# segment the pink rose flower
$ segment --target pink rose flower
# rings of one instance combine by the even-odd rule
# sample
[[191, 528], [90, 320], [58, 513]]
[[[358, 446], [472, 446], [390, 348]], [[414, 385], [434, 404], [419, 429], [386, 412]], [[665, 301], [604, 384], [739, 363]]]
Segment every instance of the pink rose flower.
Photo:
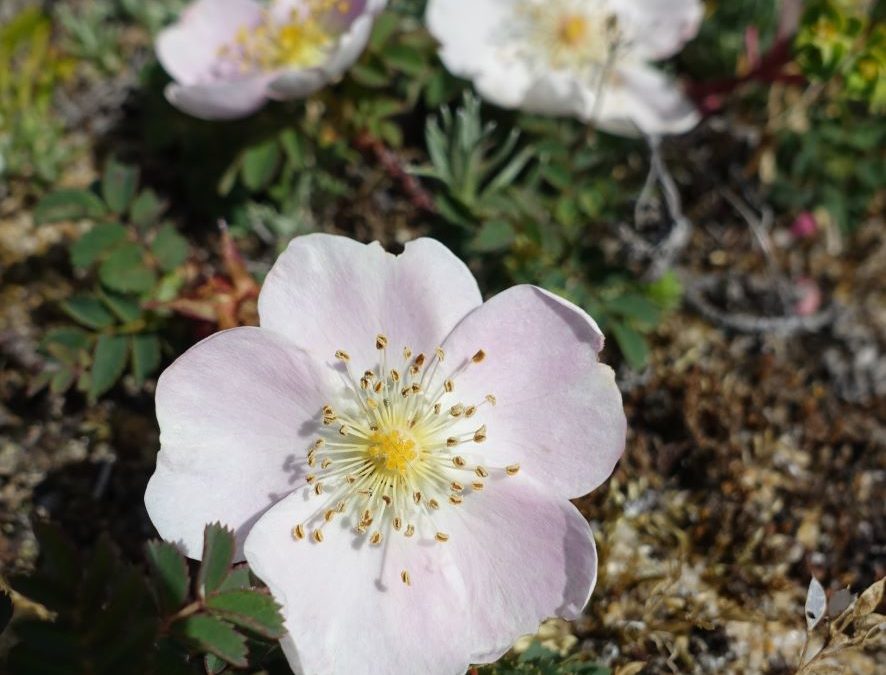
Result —
[[245, 327], [219, 332], [191, 348], [162, 374], [155, 394], [162, 446], [145, 497], [148, 513], [161, 535], [198, 559], [205, 523], [219, 521], [235, 529], [239, 552], [282, 604], [288, 633], [281, 645], [294, 671], [308, 673], [453, 674], [500, 657], [519, 635], [534, 632], [547, 617], [578, 618], [596, 581], [596, 553], [590, 525], [569, 500], [590, 492], [609, 477], [625, 446], [626, 421], [612, 370], [597, 360], [605, 339], [593, 320], [578, 307], [535, 286], [515, 286], [483, 303], [476, 282], [465, 265], [435, 239], [415, 239], [397, 256], [343, 237], [319, 234], [296, 238], [271, 269], [258, 300], [261, 328]]
[[671, 57], [696, 35], [704, 12], [702, 0], [429, 0], [427, 15], [428, 28], [440, 43], [440, 57], [451, 73], [471, 80], [481, 97], [497, 105], [545, 115], [576, 117], [612, 133], [631, 136], [640, 133], [652, 135], [683, 133], [696, 125], [700, 118], [695, 106], [685, 97], [672, 79], [649, 63]]
[[169, 103], [189, 114], [204, 119], [231, 119], [247, 116], [262, 107], [269, 99], [284, 100], [307, 97], [330, 82], [336, 81], [360, 56], [368, 40], [375, 16], [384, 8], [387, 0], [274, 0], [269, 6], [253, 0], [195, 0], [183, 13], [179, 21], [158, 34], [156, 45], [158, 59], [174, 80], [165, 91]]

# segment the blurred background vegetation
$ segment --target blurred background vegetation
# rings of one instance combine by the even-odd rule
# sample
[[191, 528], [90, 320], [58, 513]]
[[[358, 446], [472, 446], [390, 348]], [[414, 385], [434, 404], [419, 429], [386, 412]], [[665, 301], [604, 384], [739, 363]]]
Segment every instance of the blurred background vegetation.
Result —
[[[367, 51], [342, 81], [303, 102], [276, 103], [240, 122], [204, 123], [174, 111], [161, 95], [168, 78], [153, 56], [152, 39], [185, 5], [181, 0], [4, 0], [0, 8], [0, 461], [3, 578], [34, 571], [37, 549], [32, 520], [57, 522], [66, 533], [38, 529], [43, 586], [60, 585], [60, 598], [25, 583], [15, 597], [30, 624], [21, 630], [15, 672], [171, 672], [220, 671], [237, 659], [190, 635], [175, 642], [173, 611], [194, 598], [187, 593], [165, 606], [140, 574], [156, 562], [141, 546], [153, 534], [140, 503], [156, 446], [151, 397], [157, 372], [198, 339], [219, 328], [255, 323], [257, 289], [277, 254], [293, 236], [321, 229], [381, 242], [392, 250], [417, 235], [437, 236], [470, 264], [487, 296], [515, 283], [535, 283], [565, 296], [591, 312], [611, 340], [604, 356], [618, 368], [632, 430], [627, 458], [612, 484], [582, 504], [597, 527], [606, 569], [588, 617], [563, 639], [513, 657], [495, 671], [615, 673], [658, 672], [793, 672], [804, 633], [801, 598], [812, 573], [859, 590], [884, 575], [883, 421], [886, 366], [882, 279], [886, 128], [886, 31], [884, 2], [809, 0], [792, 23], [790, 0], [709, 0], [702, 31], [666, 68], [682, 79], [707, 118], [692, 134], [659, 142], [612, 137], [581, 124], [504, 111], [484, 104], [441, 66], [422, 20], [422, 0], [393, 0], [377, 22]], [[127, 621], [83, 621], [90, 565], [121, 566], [136, 576], [96, 604], [98, 614], [112, 612], [114, 592], [139, 598], [145, 633], [118, 660], [96, 658], [133, 626]], [[254, 671], [276, 661], [249, 633]], [[847, 668], [873, 673], [879, 651]], [[133, 665], [138, 649], [150, 653], [142, 670]], [[62, 617], [49, 631], [42, 611]], [[767, 630], [782, 642], [761, 648]], [[836, 488], [827, 477], [840, 477], [853, 489]], [[83, 579], [58, 568], [83, 567]], [[0, 661], [14, 642], [0, 640]], [[66, 665], [50, 671], [46, 655]], [[185, 662], [186, 653], [215, 655]], [[704, 527], [721, 518], [719, 534]]]

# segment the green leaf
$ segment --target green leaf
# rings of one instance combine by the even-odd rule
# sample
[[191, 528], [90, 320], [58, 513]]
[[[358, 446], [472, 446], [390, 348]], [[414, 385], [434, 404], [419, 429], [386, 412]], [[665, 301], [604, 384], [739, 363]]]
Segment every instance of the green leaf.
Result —
[[512, 225], [505, 221], [486, 221], [471, 242], [470, 247], [472, 250], [485, 253], [502, 250], [508, 248], [514, 240], [515, 234]]
[[207, 525], [204, 531], [204, 541], [202, 561], [198, 577], [198, 588], [200, 595], [204, 597], [217, 589], [227, 576], [233, 560], [235, 545], [233, 531], [217, 523]]
[[375, 21], [369, 41], [369, 48], [372, 50], [378, 50], [385, 44], [394, 33], [398, 26], [400, 18], [398, 14], [394, 12], [386, 11], [379, 15]]
[[280, 607], [271, 596], [257, 590], [234, 590], [211, 595], [206, 599], [206, 606], [211, 613], [236, 625], [247, 629], [261, 636], [271, 639], [279, 639], [285, 632], [283, 625], [283, 618], [280, 613]]
[[160, 267], [166, 271], [172, 270], [184, 263], [188, 254], [188, 242], [175, 228], [172, 224], [166, 222], [158, 231], [151, 244], [151, 251]]
[[171, 614], [183, 605], [187, 599], [190, 581], [187, 564], [183, 556], [172, 544], [162, 541], [150, 541], [146, 546], [147, 559], [151, 569], [157, 594], [161, 608], [166, 614]]
[[125, 227], [118, 223], [108, 222], [110, 223], [99, 223], [83, 235], [70, 248], [71, 263], [76, 267], [85, 268], [92, 264], [105, 252], [126, 239], [127, 232]]
[[132, 296], [123, 295], [105, 290], [99, 290], [99, 296], [104, 303], [119, 320], [126, 323], [135, 321], [142, 317], [142, 309], [136, 298]]
[[607, 308], [613, 313], [637, 323], [642, 328], [654, 328], [659, 322], [661, 318], [661, 311], [652, 301], [641, 295], [635, 294], [624, 294], [613, 299], [607, 303]]
[[76, 327], [67, 326], [51, 329], [46, 333], [41, 341], [41, 348], [45, 349], [49, 345], [54, 344], [61, 345], [71, 350], [78, 350], [87, 348], [89, 345], [89, 334], [85, 331]]
[[34, 219], [39, 224], [68, 220], [99, 218], [107, 212], [107, 208], [100, 198], [93, 192], [82, 189], [62, 189], [49, 194], [40, 200], [34, 210]]
[[126, 364], [128, 349], [128, 342], [126, 336], [101, 335], [98, 340], [94, 351], [89, 394], [91, 399], [95, 400], [106, 392], [115, 384], [122, 374]]
[[649, 348], [644, 336], [636, 330], [624, 323], [618, 322], [612, 322], [611, 327], [617, 343], [621, 351], [630, 367], [636, 370], [642, 369], [647, 364], [649, 356]]
[[113, 317], [99, 300], [91, 296], [74, 296], [61, 303], [61, 308], [76, 321], [90, 328], [97, 329], [106, 328], [114, 323]]
[[223, 660], [213, 654], [206, 654], [204, 657], [204, 667], [208, 675], [217, 675], [225, 670], [227, 663]]
[[158, 367], [161, 359], [159, 338], [152, 334], [139, 334], [132, 337], [131, 351], [132, 371], [137, 385], [141, 386], [145, 381]]
[[139, 172], [137, 168], [122, 164], [112, 159], [106, 163], [101, 186], [103, 198], [113, 213], [120, 214], [125, 213], [133, 199], [138, 185]]
[[49, 386], [50, 391], [55, 394], [61, 394], [67, 391], [75, 381], [75, 374], [68, 366], [64, 366], [52, 376]]
[[166, 203], [159, 198], [155, 192], [149, 188], [141, 191], [132, 204], [130, 211], [130, 219], [132, 223], [142, 228], [154, 225], [166, 209]]
[[179, 635], [194, 644], [203, 651], [213, 654], [233, 665], [239, 667], [244, 667], [248, 666], [246, 641], [245, 637], [236, 632], [230, 624], [210, 616], [198, 614], [191, 616], [176, 624]]
[[244, 564], [233, 569], [218, 588], [217, 592], [239, 589], [246, 589], [252, 587], [248, 566]]
[[357, 83], [368, 88], [379, 88], [384, 86], [388, 80], [387, 74], [382, 67], [375, 65], [371, 65], [364, 63], [353, 66], [348, 73]]
[[277, 139], [272, 139], [248, 149], [244, 154], [241, 172], [244, 184], [250, 191], [257, 192], [266, 187], [277, 172], [281, 158], [281, 152]]
[[152, 288], [156, 280], [155, 272], [146, 266], [143, 257], [143, 252], [137, 244], [129, 243], [122, 246], [113, 251], [110, 256], [103, 261], [99, 268], [99, 276], [103, 284], [112, 290], [124, 292], [144, 293]]
[[423, 54], [417, 49], [401, 44], [396, 44], [388, 47], [384, 50], [383, 57], [389, 65], [401, 71], [407, 75], [416, 76], [422, 73], [426, 66], [426, 64]]

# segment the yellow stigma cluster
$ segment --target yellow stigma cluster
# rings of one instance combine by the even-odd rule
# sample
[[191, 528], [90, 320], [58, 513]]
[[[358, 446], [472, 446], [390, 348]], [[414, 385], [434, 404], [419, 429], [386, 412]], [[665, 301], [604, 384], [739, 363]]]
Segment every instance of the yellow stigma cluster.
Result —
[[616, 17], [598, 0], [522, 0], [518, 5], [519, 25], [516, 32], [518, 40], [528, 46], [527, 58], [547, 61], [551, 67], [560, 68], [595, 70], [605, 66], [612, 59], [622, 42]]
[[[351, 356], [343, 349], [334, 353], [342, 366], [348, 383], [337, 405], [327, 404], [320, 410], [321, 433], [307, 450], [307, 484], [318, 505], [312, 516], [292, 528], [292, 538], [320, 543], [325, 540], [324, 529], [335, 521], [351, 530], [355, 536], [368, 538], [369, 545], [382, 545], [393, 535], [429, 542], [445, 543], [451, 536], [438, 525], [440, 509], [459, 506], [472, 494], [483, 490], [489, 478], [517, 475], [518, 464], [500, 467], [485, 466], [475, 448], [487, 440], [487, 427], [476, 418], [482, 416], [483, 407], [496, 405], [495, 395], [487, 394], [479, 401], [459, 401], [455, 387], [460, 373], [485, 361], [486, 353], [481, 349], [447, 372], [444, 351], [438, 347], [430, 358], [404, 347], [400, 364], [389, 364], [388, 337], [379, 333], [374, 344], [380, 357], [377, 366], [356, 377], [351, 370]], [[407, 569], [400, 574], [405, 585], [411, 583]]]
[[256, 26], [243, 26], [238, 30], [232, 43], [222, 46], [219, 51], [220, 57], [235, 62], [242, 71], [266, 71], [289, 67], [311, 67], [323, 62], [337, 37], [329, 17], [337, 13], [343, 15], [350, 11], [350, 2], [346, 0], [307, 0], [303, 8], [290, 10], [287, 17], [282, 18], [271, 10], [264, 10], [261, 21]]

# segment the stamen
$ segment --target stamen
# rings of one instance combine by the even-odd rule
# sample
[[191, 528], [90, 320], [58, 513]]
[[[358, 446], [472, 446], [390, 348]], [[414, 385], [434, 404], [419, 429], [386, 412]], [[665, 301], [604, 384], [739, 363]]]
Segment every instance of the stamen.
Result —
[[298, 524], [292, 528], [291, 534], [293, 539], [297, 541], [304, 539], [305, 535], [305, 531], [302, 524]]
[[382, 334], [377, 334], [376, 339], [375, 346], [377, 350], [383, 350], [387, 347], [388, 341], [387, 337]]
[[324, 537], [323, 533], [321, 529], [317, 529], [313, 531], [312, 536], [316, 543], [321, 543], [324, 541]]
[[514, 476], [519, 472], [520, 468], [520, 464], [514, 464], [507, 466], [505, 470], [508, 476]]
[[486, 355], [484, 350], [480, 349], [471, 357], [471, 361], [475, 363], [479, 363], [483, 361]]
[[350, 357], [348, 353], [342, 350], [335, 351], [335, 358], [344, 362], [350, 361]]
[[441, 532], [437, 532], [435, 535], [435, 539], [440, 542], [445, 542], [449, 540], [449, 535], [445, 533]]
[[403, 583], [407, 586], [411, 586], [411, 581], [409, 573], [406, 569], [401, 572], [401, 579]]

